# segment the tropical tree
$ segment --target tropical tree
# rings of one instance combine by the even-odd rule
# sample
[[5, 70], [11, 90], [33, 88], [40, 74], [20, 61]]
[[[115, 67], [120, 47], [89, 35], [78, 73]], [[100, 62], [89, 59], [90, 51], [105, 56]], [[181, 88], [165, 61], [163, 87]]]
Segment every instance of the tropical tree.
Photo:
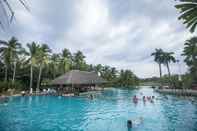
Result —
[[108, 65], [104, 66], [103, 66], [101, 74], [102, 77], [108, 81], [111, 81], [112, 80], [111, 75], [111, 70], [110, 66], [106, 66]]
[[184, 60], [188, 66], [190, 70], [190, 72], [192, 76], [196, 83], [197, 81], [197, 37], [194, 37], [190, 38], [188, 41], [187, 39], [185, 43], [184, 46], [185, 44], [184, 50], [182, 55], [186, 57], [185, 58]]
[[[40, 83], [48, 82], [56, 77], [56, 76], [61, 75], [62, 72], [71, 70], [72, 69], [84, 70], [89, 71], [94, 71], [101, 75], [100, 76], [109, 81], [109, 86], [130, 86], [138, 84], [138, 78], [134, 75], [132, 71], [128, 70], [122, 70], [121, 72], [115, 68], [106, 65], [104, 66], [100, 64], [97, 65], [87, 64], [86, 63], [84, 54], [80, 51], [79, 51], [72, 55], [67, 49], [63, 50], [62, 53], [55, 53], [51, 54], [50, 48], [45, 44], [39, 45], [34, 42], [27, 44], [27, 50], [24, 54], [24, 50], [15, 37], [8, 41], [0, 41], [0, 80], [5, 76], [5, 80], [7, 81], [12, 74], [12, 81], [17, 89], [24, 90], [28, 85], [31, 91], [35, 79], [37, 92], [40, 87]], [[0, 92], [5, 91], [9, 88], [10, 84], [6, 82], [7, 85], [3, 85], [3, 88], [0, 88]], [[14, 79], [17, 73], [17, 81]], [[38, 75], [38, 77], [35, 77], [34, 74]], [[0, 84], [2, 85], [1, 81]]]
[[128, 87], [135, 86], [139, 84], [138, 82], [138, 78], [135, 76], [131, 70], [121, 70], [119, 75], [117, 79], [117, 85], [124, 87]]
[[86, 67], [85, 57], [81, 51], [77, 51], [74, 55], [73, 57], [74, 67], [76, 69], [81, 70], [85, 70], [87, 66]]
[[50, 65], [51, 68], [50, 69], [52, 73], [53, 77], [53, 80], [56, 76], [58, 71], [58, 68], [60, 64], [61, 59], [59, 54], [54, 53], [54, 55], [53, 53], [50, 59], [50, 63], [51, 67]]
[[10, 57], [10, 51], [8, 47], [7, 42], [3, 41], [1, 41], [1, 45], [2, 45], [6, 45], [3, 47], [1, 46], [0, 49], [0, 51], [2, 62], [3, 63], [5, 67], [4, 66], [5, 70], [5, 72], [4, 70], [5, 74], [4, 81], [7, 81], [8, 77], [8, 69], [11, 62]]
[[163, 62], [163, 64], [167, 67], [169, 79], [171, 77], [171, 73], [169, 65], [169, 63], [173, 62], [174, 64], [176, 61], [176, 60], [174, 56], [173, 57], [174, 52], [163, 52], [162, 58]]
[[157, 64], [158, 63], [159, 67], [160, 79], [162, 76], [162, 67], [161, 66], [163, 62], [163, 56], [162, 58], [163, 54], [163, 50], [161, 49], [155, 49], [155, 52], [152, 53], [151, 56], [154, 56], [154, 60]]
[[29, 89], [32, 89], [33, 81], [33, 68], [36, 64], [37, 54], [39, 48], [39, 44], [38, 46], [35, 42], [32, 42], [30, 45], [29, 43], [27, 44], [28, 50], [27, 55], [30, 57], [28, 61], [30, 62], [30, 82]]
[[97, 73], [101, 73], [102, 71], [103, 66], [100, 64], [99, 64], [95, 66], [95, 70]]
[[183, 20], [183, 24], [187, 25], [186, 26], [186, 29], [187, 27], [190, 31], [191, 32], [193, 33], [195, 31], [197, 23], [197, 1], [195, 0], [178, 0], [182, 3], [180, 4], [175, 5], [175, 6], [179, 11], [181, 14], [178, 18], [179, 20]]
[[8, 41], [0, 41], [0, 44], [3, 46], [0, 48], [0, 52], [4, 60], [5, 68], [5, 81], [7, 80], [7, 76], [8, 68], [10, 65], [13, 65], [13, 71], [12, 82], [13, 84], [15, 80], [16, 68], [17, 60], [19, 59], [19, 55], [23, 53], [22, 47], [21, 45], [15, 37], [13, 37]]
[[71, 68], [72, 64], [72, 56], [71, 52], [67, 49], [65, 48], [62, 52], [62, 64], [64, 73], [65, 73]]
[[39, 73], [37, 83], [37, 89], [35, 90], [39, 91], [41, 79], [43, 66], [46, 64], [48, 64], [49, 60], [49, 54], [51, 51], [51, 49], [47, 46], [49, 45], [43, 44], [40, 46], [39, 45], [36, 55], [36, 57], [39, 69]]

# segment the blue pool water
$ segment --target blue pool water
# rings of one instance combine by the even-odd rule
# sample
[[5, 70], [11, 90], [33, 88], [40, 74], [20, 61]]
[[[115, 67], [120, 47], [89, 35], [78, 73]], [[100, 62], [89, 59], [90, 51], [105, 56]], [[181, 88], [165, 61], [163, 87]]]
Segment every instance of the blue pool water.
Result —
[[[49, 96], [15, 97], [11, 97], [8, 103], [0, 104], [0, 131], [59, 131], [63, 130], [68, 131], [128, 131], [127, 126], [127, 120], [130, 119], [137, 121], [131, 131], [197, 131], [197, 101], [195, 98], [192, 103], [191, 98], [184, 98], [172, 96], [166, 96], [159, 94], [148, 88], [141, 88], [143, 89], [135, 90], [109, 89], [102, 92], [98, 92], [94, 93], [95, 99], [93, 100], [88, 99], [86, 95], [78, 97], [67, 97]], [[148, 102], [144, 103], [140, 100], [138, 104], [134, 104], [132, 101], [132, 97], [135, 95], [142, 97], [142, 92], [144, 96], [145, 95], [152, 95], [156, 96], [157, 100], [152, 103]], [[143, 122], [139, 122], [139, 117], [143, 117]]]

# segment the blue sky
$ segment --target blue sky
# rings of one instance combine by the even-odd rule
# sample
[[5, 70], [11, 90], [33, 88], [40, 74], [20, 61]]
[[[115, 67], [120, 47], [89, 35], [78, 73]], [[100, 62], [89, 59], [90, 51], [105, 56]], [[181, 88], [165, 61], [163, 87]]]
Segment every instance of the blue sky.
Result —
[[[145, 77], [158, 76], [158, 66], [154, 62], [152, 57], [150, 57], [151, 52], [153, 52], [155, 48], [161, 48], [167, 51], [174, 51], [176, 57], [182, 61], [183, 59], [180, 55], [182, 51], [185, 40], [191, 37], [191, 35], [181, 22], [177, 20], [178, 14], [177, 10], [174, 7], [176, 1], [170, 0], [141, 0], [137, 1], [133, 0], [64, 0], [58, 2], [54, 0], [37, 0], [27, 1], [28, 4], [31, 10], [30, 12], [26, 11], [21, 5], [12, 0], [12, 5], [16, 12], [16, 21], [14, 21], [6, 31], [0, 30], [0, 38], [5, 40], [10, 38], [12, 36], [16, 36], [24, 45], [28, 42], [35, 41], [41, 43], [47, 43], [52, 48], [54, 52], [60, 52], [63, 48], [67, 48], [74, 52], [81, 50], [85, 54], [87, 62], [90, 64], [103, 64], [112, 66], [121, 69], [130, 69], [140, 77]], [[173, 73], [180, 73], [179, 66], [176, 64], [171, 64], [171, 69]], [[181, 61], [181, 73], [187, 71], [185, 64]], [[166, 70], [164, 66], [164, 74]]]

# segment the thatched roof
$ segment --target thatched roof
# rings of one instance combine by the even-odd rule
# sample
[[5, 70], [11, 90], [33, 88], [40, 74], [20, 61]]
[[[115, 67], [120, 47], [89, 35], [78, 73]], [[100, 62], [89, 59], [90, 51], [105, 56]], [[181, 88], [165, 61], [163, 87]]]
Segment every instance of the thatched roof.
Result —
[[106, 83], [106, 81], [95, 73], [96, 72], [90, 72], [75, 70], [71, 70], [73, 71], [70, 71], [61, 76], [60, 76], [57, 78], [53, 80], [51, 84], [54, 85], [80, 85], [95, 84], [101, 84]]

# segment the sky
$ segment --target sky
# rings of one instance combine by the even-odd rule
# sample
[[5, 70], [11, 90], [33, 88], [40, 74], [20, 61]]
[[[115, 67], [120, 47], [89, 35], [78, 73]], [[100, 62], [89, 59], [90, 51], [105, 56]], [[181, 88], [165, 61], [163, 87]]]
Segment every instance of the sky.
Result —
[[[40, 43], [46, 43], [51, 47], [54, 53], [61, 52], [65, 47], [73, 53], [79, 50], [83, 52], [86, 57], [87, 64], [100, 64], [107, 65], [121, 69], [131, 69], [139, 78], [145, 78], [159, 75], [158, 65], [154, 62], [154, 58], [149, 55], [154, 52], [155, 48], [161, 48], [165, 51], [171, 51], [175, 52], [175, 57], [180, 60], [180, 63], [170, 64], [171, 70], [174, 74], [187, 72], [187, 68], [183, 61], [184, 58], [180, 55], [183, 49], [185, 40], [190, 38], [192, 36], [182, 23], [182, 22], [177, 19], [179, 15], [178, 11], [173, 6], [177, 3], [173, 0], [59, 0], [58, 2], [54, 0], [26, 0], [29, 7], [30, 11], [25, 10], [16, 0], [10, 0], [12, 7], [15, 11], [16, 20], [4, 30], [0, 30], [0, 39], [7, 40], [14, 36], [18, 38], [20, 42], [24, 45], [33, 41]], [[166, 67], [163, 67], [163, 72], [167, 73]], [[2, 10], [0, 10], [0, 15], [2, 15]]]

